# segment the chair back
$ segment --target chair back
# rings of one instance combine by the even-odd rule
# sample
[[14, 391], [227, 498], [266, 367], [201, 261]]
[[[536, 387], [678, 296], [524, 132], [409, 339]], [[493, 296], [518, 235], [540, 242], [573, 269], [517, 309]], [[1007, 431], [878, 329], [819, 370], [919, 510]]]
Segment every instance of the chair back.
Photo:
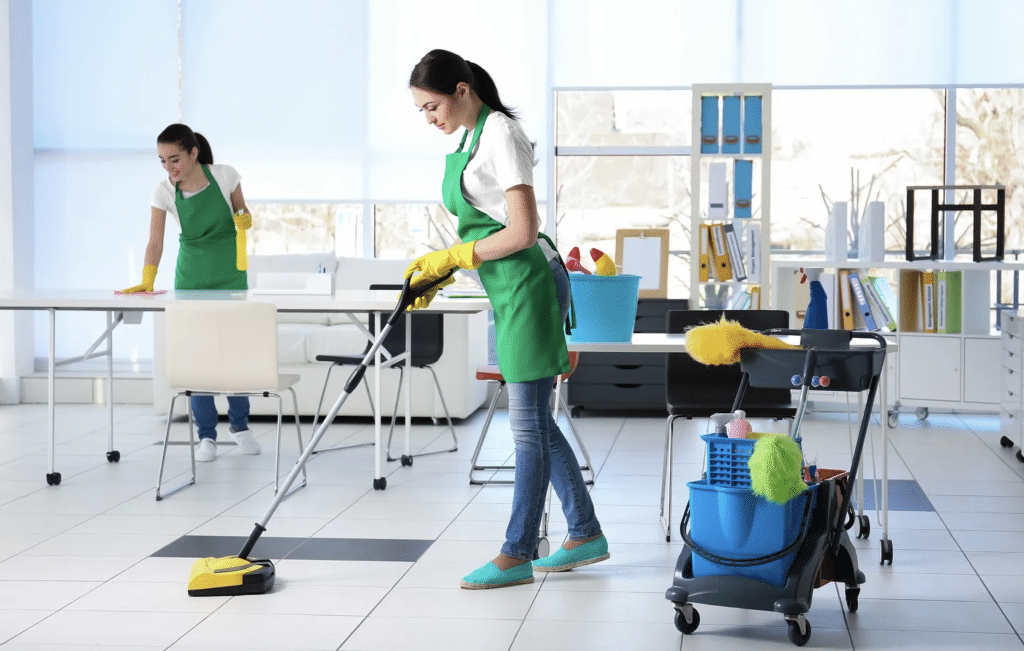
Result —
[[[666, 396], [670, 413], [695, 417], [704, 417], [731, 410], [742, 379], [741, 365], [704, 365], [693, 359], [687, 352], [668, 353]], [[666, 314], [666, 332], [679, 334], [694, 326], [716, 322], [723, 317], [751, 330], [759, 331], [771, 328], [788, 328], [789, 312], [782, 310], [672, 310]], [[761, 389], [750, 387], [745, 392], [741, 407], [752, 417], [762, 410], [784, 409], [793, 403], [789, 389]]]
[[166, 309], [166, 341], [167, 375], [169, 387], [181, 390], [220, 392], [274, 390], [278, 384], [277, 311], [274, 304], [243, 301], [216, 301], [194, 300], [170, 303]]
[[[385, 338], [382, 346], [393, 355], [405, 353], [405, 331], [408, 319], [413, 318], [411, 365], [415, 367], [426, 367], [438, 362], [444, 351], [444, 337], [443, 314], [406, 312], [401, 315]], [[371, 284], [370, 290], [379, 290], [400, 291], [403, 286], [395, 284]], [[369, 330], [376, 335], [376, 318], [370, 318]], [[372, 343], [370, 342], [366, 348], [367, 352]]]

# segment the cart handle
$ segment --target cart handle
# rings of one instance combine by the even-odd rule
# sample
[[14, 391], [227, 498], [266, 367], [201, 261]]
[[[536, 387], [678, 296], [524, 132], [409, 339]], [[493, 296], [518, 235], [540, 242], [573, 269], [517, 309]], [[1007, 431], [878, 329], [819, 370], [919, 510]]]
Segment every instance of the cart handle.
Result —
[[[833, 332], [846, 333], [850, 338], [867, 339], [871, 339], [875, 340], [879, 348], [884, 350], [887, 346], [887, 342], [885, 338], [875, 332], [838, 330]], [[805, 333], [813, 333], [826, 332], [821, 330], [814, 330], [806, 329], [802, 330], [785, 328], [774, 328], [762, 331], [762, 334], [776, 336], [799, 336], [802, 340]], [[822, 348], [822, 346], [816, 346]]]

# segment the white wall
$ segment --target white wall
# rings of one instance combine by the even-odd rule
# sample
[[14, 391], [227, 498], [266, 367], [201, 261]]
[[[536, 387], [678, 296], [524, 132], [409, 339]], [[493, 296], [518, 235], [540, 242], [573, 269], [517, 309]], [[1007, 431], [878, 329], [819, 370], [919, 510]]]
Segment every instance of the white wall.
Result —
[[[31, 73], [31, 4], [17, 0], [0, 0], [0, 43], [8, 44], [7, 52], [0, 52], [0, 290], [32, 287], [33, 235], [33, 195]], [[19, 378], [32, 370], [31, 323], [31, 314], [26, 312], [0, 311], [0, 405], [20, 402]]]

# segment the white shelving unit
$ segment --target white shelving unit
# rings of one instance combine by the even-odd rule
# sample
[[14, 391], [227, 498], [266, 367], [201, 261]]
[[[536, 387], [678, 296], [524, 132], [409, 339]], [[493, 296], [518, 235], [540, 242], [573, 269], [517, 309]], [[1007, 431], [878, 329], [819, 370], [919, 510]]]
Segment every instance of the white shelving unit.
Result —
[[[761, 287], [761, 308], [767, 308], [770, 285], [770, 178], [772, 145], [771, 138], [771, 84], [693, 84], [692, 89], [692, 131], [693, 135], [691, 157], [691, 309], [703, 309], [708, 307], [707, 292], [710, 288], [717, 292], [724, 284], [730, 288], [730, 297], [757, 284]], [[761, 153], [744, 152], [744, 136], [740, 136], [740, 153], [701, 153], [701, 137], [702, 99], [706, 96], [737, 96], [742, 97], [757, 96], [761, 98]], [[747, 235], [746, 226], [757, 226], [759, 233], [758, 278], [749, 277], [746, 281], [715, 281], [713, 274], [708, 281], [700, 281], [700, 224], [711, 222], [732, 222], [744, 249]], [[734, 211], [734, 195], [735, 183], [733, 162], [738, 159], [749, 160], [753, 163], [751, 218], [736, 218]], [[725, 162], [728, 187], [725, 219], [708, 217], [708, 181], [709, 165], [713, 162]], [[749, 133], [749, 129], [742, 128], [741, 134]], [[742, 118], [744, 103], [740, 100]], [[721, 145], [721, 128], [719, 140]]]
[[[896, 332], [882, 332], [899, 347], [888, 370], [890, 404], [897, 413], [902, 403], [915, 407], [918, 418], [927, 418], [929, 408], [952, 411], [996, 413], [1000, 410], [1001, 380], [1001, 346], [999, 333], [995, 327], [991, 285], [993, 272], [1024, 269], [1024, 262], [982, 262], [931, 260], [921, 261], [873, 261], [808, 259], [775, 257], [771, 262], [773, 282], [771, 300], [773, 308], [790, 310], [792, 322], [800, 326], [802, 319], [797, 319], [797, 311], [806, 309], [806, 303], [798, 306], [799, 267], [822, 268], [833, 274], [830, 296], [838, 297], [838, 269], [852, 269], [864, 274], [893, 276], [893, 293], [899, 297], [899, 270], [958, 270], [963, 272], [961, 291], [962, 325], [960, 333], [952, 334], [906, 331], [899, 322], [899, 308], [893, 316], [897, 321]], [[838, 320], [838, 301], [832, 301], [828, 308]], [[895, 413], [889, 420], [894, 423]]]

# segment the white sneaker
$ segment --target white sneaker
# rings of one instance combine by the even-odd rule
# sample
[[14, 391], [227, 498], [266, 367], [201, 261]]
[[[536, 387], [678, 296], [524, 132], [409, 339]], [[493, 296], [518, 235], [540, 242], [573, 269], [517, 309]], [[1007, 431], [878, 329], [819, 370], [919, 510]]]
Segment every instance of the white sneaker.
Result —
[[252, 455], [259, 455], [261, 452], [261, 446], [255, 439], [249, 429], [240, 430], [236, 432], [229, 428], [229, 432], [231, 436], [235, 441], [243, 454]]
[[205, 438], [200, 440], [200, 442], [196, 450], [195, 455], [196, 460], [202, 462], [209, 462], [214, 460], [216, 456], [216, 443], [213, 439]]

